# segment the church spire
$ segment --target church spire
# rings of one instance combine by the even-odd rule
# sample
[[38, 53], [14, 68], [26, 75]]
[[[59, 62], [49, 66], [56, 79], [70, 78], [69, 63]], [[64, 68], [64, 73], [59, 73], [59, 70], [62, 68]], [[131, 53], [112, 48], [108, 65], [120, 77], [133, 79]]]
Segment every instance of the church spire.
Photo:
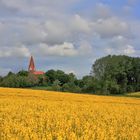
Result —
[[33, 56], [31, 56], [28, 69], [29, 72], [35, 72], [35, 65], [34, 61]]

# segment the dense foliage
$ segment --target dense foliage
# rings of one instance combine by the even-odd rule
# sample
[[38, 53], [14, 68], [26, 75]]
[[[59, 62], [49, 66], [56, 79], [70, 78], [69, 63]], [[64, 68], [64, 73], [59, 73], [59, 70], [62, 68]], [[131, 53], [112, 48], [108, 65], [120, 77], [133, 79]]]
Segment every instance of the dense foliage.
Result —
[[101, 85], [100, 89], [102, 89], [102, 92], [114, 94], [124, 93], [129, 92], [133, 92], [140, 91], [140, 58], [136, 58], [125, 56], [110, 56], [109, 54], [109, 56], [102, 58], [96, 61], [94, 65], [92, 67], [92, 74], [99, 83], [100, 87]]
[[0, 86], [5, 87], [19, 87], [23, 88], [27, 87], [51, 90], [69, 92], [86, 93], [107, 94], [121, 94], [129, 92], [133, 92], [140, 91], [140, 58], [136, 58], [125, 56], [117, 56], [113, 55], [113, 56], [110, 55], [97, 60], [96, 61], [92, 66], [92, 70], [90, 75], [86, 76], [85, 76], [81, 79], [77, 79], [75, 75], [73, 73], [67, 74], [64, 72], [60, 70], [51, 70], [47, 71], [44, 75], [37, 76], [22, 70], [16, 74], [9, 72], [7, 76], [3, 77], [0, 77]]

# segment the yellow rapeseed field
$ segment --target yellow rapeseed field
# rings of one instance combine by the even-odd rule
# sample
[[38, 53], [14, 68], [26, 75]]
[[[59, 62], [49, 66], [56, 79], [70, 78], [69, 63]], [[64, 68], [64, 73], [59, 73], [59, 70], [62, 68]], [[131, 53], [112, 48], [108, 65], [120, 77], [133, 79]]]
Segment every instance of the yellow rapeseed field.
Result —
[[46, 91], [36, 90], [20, 89], [0, 88], [0, 140], [140, 140], [140, 98], [122, 97], [113, 97], [90, 95], [63, 93], [52, 92]]

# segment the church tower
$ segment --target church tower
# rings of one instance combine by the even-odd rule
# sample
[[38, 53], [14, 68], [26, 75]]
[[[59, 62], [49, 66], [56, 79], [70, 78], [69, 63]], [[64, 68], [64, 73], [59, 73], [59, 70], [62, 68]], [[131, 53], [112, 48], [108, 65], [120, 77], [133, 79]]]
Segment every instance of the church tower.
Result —
[[43, 75], [46, 74], [42, 71], [38, 71], [36, 70], [34, 60], [32, 55], [29, 62], [28, 71], [28, 72], [33, 74], [36, 75]]
[[34, 61], [33, 56], [31, 56], [29, 64], [28, 71], [32, 73], [36, 71], [35, 69], [35, 65]]

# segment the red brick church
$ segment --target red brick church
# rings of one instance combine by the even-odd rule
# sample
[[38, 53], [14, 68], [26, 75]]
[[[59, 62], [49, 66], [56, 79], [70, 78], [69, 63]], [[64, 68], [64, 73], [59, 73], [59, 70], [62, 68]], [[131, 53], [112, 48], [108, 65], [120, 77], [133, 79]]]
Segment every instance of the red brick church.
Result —
[[34, 61], [33, 56], [31, 56], [28, 69], [28, 72], [33, 73], [35, 75], [43, 75], [45, 73], [42, 71], [38, 71], [36, 70]]

